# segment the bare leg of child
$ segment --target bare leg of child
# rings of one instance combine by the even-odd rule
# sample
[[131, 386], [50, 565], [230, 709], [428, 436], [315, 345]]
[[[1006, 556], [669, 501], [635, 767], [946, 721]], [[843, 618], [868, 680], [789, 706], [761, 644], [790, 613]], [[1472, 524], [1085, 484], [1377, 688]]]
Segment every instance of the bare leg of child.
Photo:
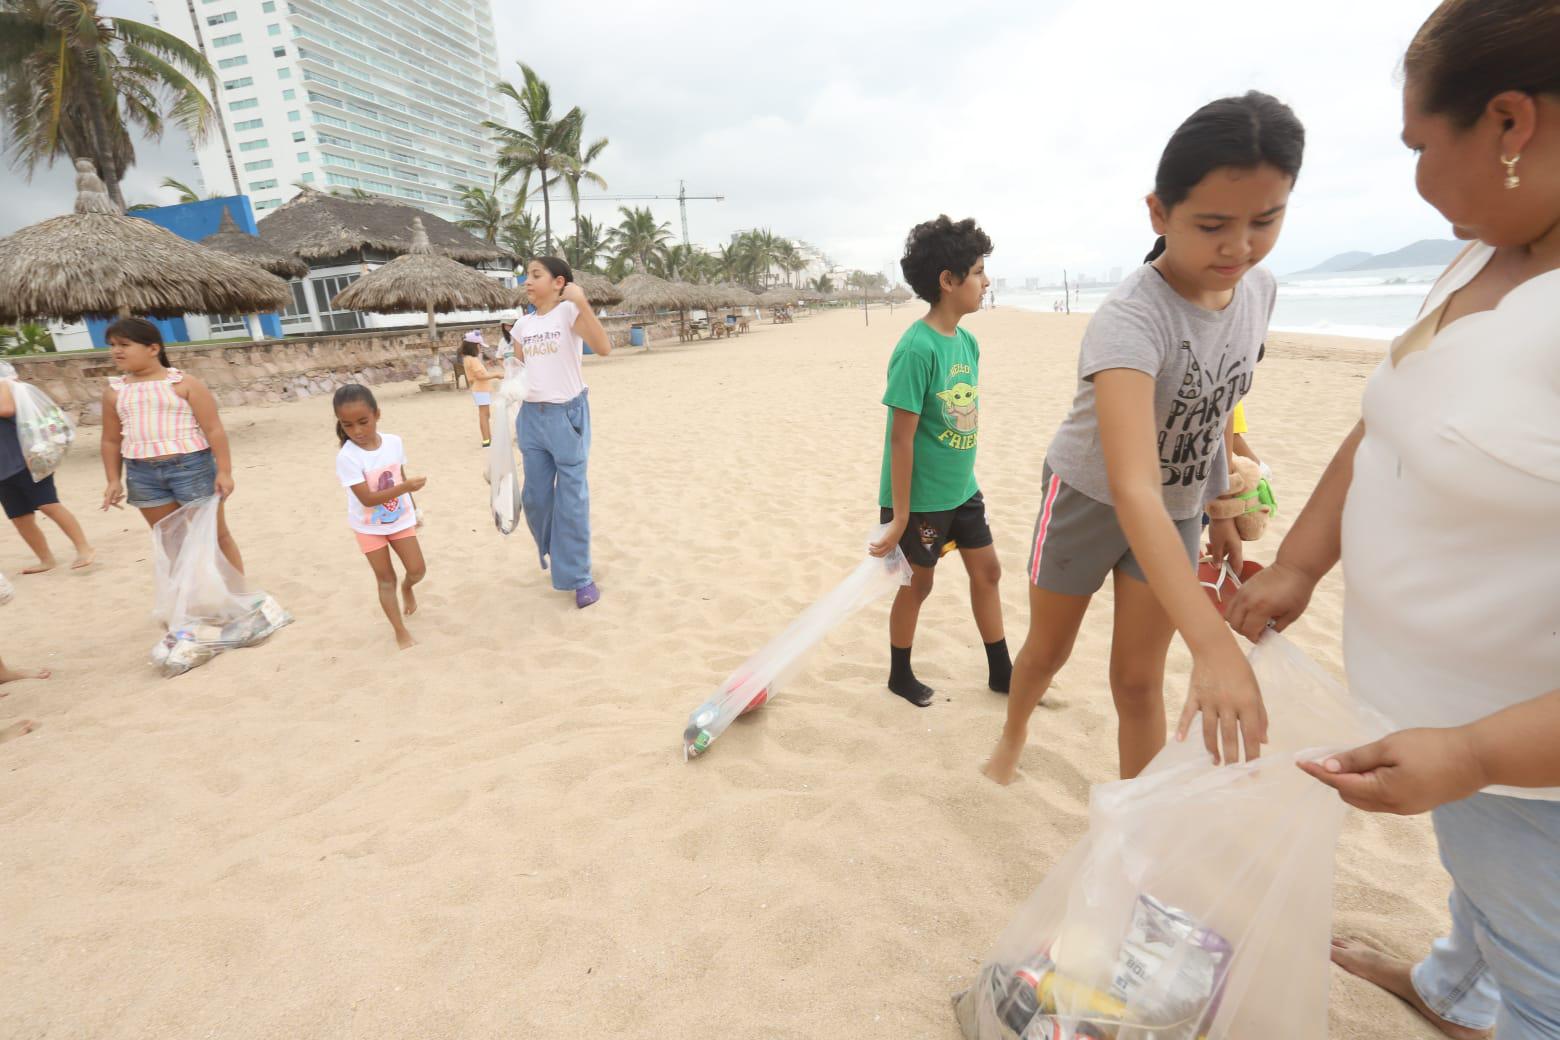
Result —
[[1149, 585], [1117, 570], [1115, 577], [1115, 610], [1109, 680], [1118, 716], [1118, 746], [1121, 777], [1126, 780], [1135, 777], [1165, 745], [1167, 731], [1163, 689], [1166, 657], [1175, 629]]
[[71, 512], [62, 505], [55, 503], [41, 507], [39, 511], [59, 526], [61, 530], [71, 542], [75, 550], [76, 556], [70, 569], [81, 569], [90, 565], [95, 557], [95, 551], [88, 541], [80, 524]]
[[988, 546], [976, 549], [961, 549], [960, 554], [969, 577], [972, 610], [988, 659], [988, 687], [996, 692], [1009, 693], [1012, 665], [1006, 642], [999, 590], [1001, 569], [994, 546]]
[[415, 641], [403, 623], [400, 603], [397, 597], [397, 579], [389, 548], [380, 548], [366, 555], [375, 576], [379, 601], [394, 630], [399, 648], [405, 650], [415, 645]]
[[416, 612], [417, 604], [412, 588], [424, 579], [426, 572], [426, 565], [417, 538], [415, 536], [393, 541], [390, 544], [400, 559], [406, 575], [401, 587], [401, 595], [404, 606], [404, 614], [410, 616]]
[[37, 523], [36, 514], [29, 514], [12, 520], [13, 525], [30, 550], [37, 556], [39, 562], [35, 565], [24, 568], [21, 574], [35, 574], [47, 572], [56, 566], [57, 562], [47, 542], [45, 534]]
[[243, 561], [238, 547], [235, 540], [230, 532], [225, 519], [225, 502], [218, 507], [218, 542], [222, 552], [229, 562], [240, 574], [244, 573]]
[[982, 770], [985, 775], [999, 784], [1007, 785], [1014, 778], [1027, 738], [1029, 719], [1057, 673], [1069, 658], [1091, 597], [1060, 594], [1030, 586], [1030, 625], [1026, 640], [1014, 663], [1005, 724], [997, 746]]
[[484, 405], [478, 406], [479, 420], [479, 424], [482, 441], [485, 446], [489, 444], [491, 440], [490, 406]]
[[1413, 985], [1411, 980], [1412, 962], [1390, 957], [1353, 940], [1334, 939], [1332, 945], [1332, 960], [1346, 971], [1389, 992], [1403, 1000], [1443, 1034], [1456, 1040], [1486, 1040], [1492, 1033], [1455, 1024], [1437, 1015], [1425, 1002]]
[[911, 564], [912, 584], [898, 588], [890, 613], [891, 669], [888, 686], [891, 691], [913, 704], [923, 707], [931, 705], [935, 690], [916, 679], [911, 668], [910, 657], [920, 609], [922, 604], [930, 594], [934, 581], [934, 572], [932, 568]]

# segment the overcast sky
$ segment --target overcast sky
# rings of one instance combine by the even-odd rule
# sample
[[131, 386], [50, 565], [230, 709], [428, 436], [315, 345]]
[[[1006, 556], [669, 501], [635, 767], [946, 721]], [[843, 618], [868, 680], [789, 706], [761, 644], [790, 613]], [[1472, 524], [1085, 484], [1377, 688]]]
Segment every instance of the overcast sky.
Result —
[[[1423, 237], [1451, 237], [1445, 222], [1414, 192], [1412, 155], [1400, 144], [1400, 55], [1434, 0], [1201, 0], [1197, 4], [1141, 0], [1059, 0], [871, 3], [807, 0], [766, 8], [720, 0], [597, 0], [575, 16], [569, 5], [495, 1], [503, 77], [520, 80], [515, 61], [526, 60], [551, 84], [559, 111], [577, 103], [587, 112], [587, 135], [612, 140], [597, 168], [616, 194], [675, 194], [680, 177], [694, 194], [724, 194], [725, 202], [689, 202], [692, 241], [714, 248], [735, 230], [759, 226], [814, 244], [839, 263], [879, 271], [894, 266], [907, 228], [940, 212], [978, 218], [996, 243], [988, 269], [997, 278], [1054, 277], [1061, 267], [1094, 275], [1138, 262], [1153, 238], [1142, 202], [1165, 141], [1178, 123], [1205, 101], [1255, 87], [1291, 103], [1309, 131], [1306, 159], [1280, 244], [1268, 263], [1283, 274], [1347, 250], [1387, 251]], [[16, 189], [0, 193], [0, 234], [69, 206], [70, 172], [60, 164], [24, 185], [14, 169], [4, 174]], [[195, 178], [186, 143], [174, 135], [144, 146], [124, 188], [127, 199], [158, 199], [161, 177]], [[150, 20], [146, 0], [102, 0], [104, 12]], [[647, 203], [680, 235], [677, 203]], [[617, 203], [600, 203], [586, 211], [612, 222]], [[554, 228], [568, 224], [567, 200], [554, 214]]]

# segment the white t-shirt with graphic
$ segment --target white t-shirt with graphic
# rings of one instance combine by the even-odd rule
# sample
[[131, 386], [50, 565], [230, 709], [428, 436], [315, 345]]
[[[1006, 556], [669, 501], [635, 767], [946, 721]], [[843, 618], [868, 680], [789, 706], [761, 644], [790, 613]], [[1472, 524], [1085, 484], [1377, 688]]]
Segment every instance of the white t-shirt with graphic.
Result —
[[358, 533], [385, 536], [416, 526], [416, 514], [411, 495], [405, 494], [376, 506], [365, 506], [351, 488], [366, 482], [371, 492], [386, 490], [403, 481], [406, 459], [401, 437], [381, 432], [379, 447], [372, 451], [364, 450], [350, 440], [341, 447], [336, 460], [337, 477], [346, 491], [348, 525]]
[[561, 301], [546, 314], [529, 313], [519, 317], [511, 333], [518, 354], [525, 365], [528, 385], [526, 401], [559, 404], [571, 401], [586, 390], [582, 369], [583, 339], [572, 328], [580, 312], [572, 301]]

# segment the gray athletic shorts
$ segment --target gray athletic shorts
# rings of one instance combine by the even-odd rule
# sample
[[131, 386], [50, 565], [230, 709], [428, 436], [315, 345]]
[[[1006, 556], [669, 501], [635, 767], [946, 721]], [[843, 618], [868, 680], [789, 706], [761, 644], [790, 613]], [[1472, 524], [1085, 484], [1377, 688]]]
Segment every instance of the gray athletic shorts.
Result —
[[[1088, 596], [1100, 590], [1107, 576], [1119, 568], [1125, 574], [1143, 583], [1147, 580], [1117, 520], [1114, 507], [1091, 498], [1062, 482], [1047, 463], [1043, 469], [1044, 497], [1032, 540], [1028, 576], [1033, 585], [1058, 594]], [[1175, 522], [1193, 568], [1199, 557], [1202, 523], [1201, 516]]]

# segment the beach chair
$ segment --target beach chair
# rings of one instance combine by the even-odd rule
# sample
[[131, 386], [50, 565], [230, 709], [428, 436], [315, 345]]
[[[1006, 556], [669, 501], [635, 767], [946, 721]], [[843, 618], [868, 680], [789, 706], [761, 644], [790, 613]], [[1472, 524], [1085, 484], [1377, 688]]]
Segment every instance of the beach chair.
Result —
[[750, 320], [746, 316], [739, 318], [737, 325], [739, 333], [745, 333], [749, 331], [750, 327]]

